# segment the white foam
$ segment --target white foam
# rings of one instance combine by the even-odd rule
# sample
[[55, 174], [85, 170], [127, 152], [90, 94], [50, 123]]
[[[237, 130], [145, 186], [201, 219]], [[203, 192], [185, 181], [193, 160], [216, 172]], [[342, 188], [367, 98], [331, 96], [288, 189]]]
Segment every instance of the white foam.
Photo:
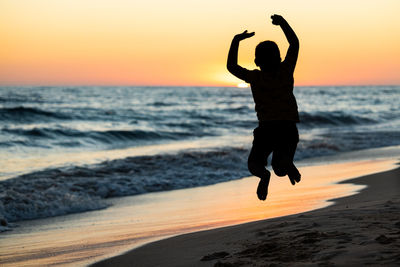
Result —
[[39, 172], [34, 172], [0, 182], [0, 216], [11, 222], [15, 221], [48, 217], [99, 209], [107, 207], [106, 198], [123, 196], [207, 185], [240, 178], [248, 174], [245, 162], [248, 150], [231, 148], [227, 151], [192, 152], [188, 151], [183, 153], [125, 158], [82, 167], [77, 166], [43, 170]]

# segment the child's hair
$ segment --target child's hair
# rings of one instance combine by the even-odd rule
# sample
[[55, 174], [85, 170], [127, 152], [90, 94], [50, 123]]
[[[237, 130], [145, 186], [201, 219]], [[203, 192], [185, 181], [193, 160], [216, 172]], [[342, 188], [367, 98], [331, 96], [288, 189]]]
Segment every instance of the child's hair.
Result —
[[261, 70], [265, 70], [276, 71], [278, 68], [281, 62], [280, 51], [276, 43], [272, 41], [263, 41], [257, 45], [255, 52], [255, 64], [261, 68]]

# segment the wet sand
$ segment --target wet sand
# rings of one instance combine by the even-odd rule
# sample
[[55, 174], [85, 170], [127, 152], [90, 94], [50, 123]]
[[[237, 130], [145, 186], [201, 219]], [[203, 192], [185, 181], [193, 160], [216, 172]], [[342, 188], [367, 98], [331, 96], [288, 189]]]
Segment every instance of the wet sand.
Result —
[[[368, 185], [358, 194], [337, 199], [334, 205], [320, 209], [304, 213], [193, 233], [178, 236], [145, 245], [122, 255], [99, 262], [94, 266], [365, 266], [369, 265], [400, 266], [400, 168], [345, 181], [340, 183], [352, 183], [362, 185]], [[368, 163], [364, 163], [360, 167], [368, 168]]]

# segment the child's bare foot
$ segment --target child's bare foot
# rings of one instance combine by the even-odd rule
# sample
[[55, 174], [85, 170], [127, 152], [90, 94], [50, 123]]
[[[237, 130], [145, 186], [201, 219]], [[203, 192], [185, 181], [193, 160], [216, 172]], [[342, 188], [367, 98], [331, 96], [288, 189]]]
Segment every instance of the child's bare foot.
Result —
[[270, 179], [270, 173], [271, 172], [267, 171], [268, 173], [266, 177], [261, 179], [260, 180], [260, 181], [257, 188], [257, 195], [260, 200], [265, 200], [267, 196], [268, 192], [268, 188]]
[[292, 185], [295, 185], [296, 182], [299, 183], [301, 179], [301, 175], [296, 167], [293, 164], [293, 168], [290, 169], [288, 173], [289, 178]]

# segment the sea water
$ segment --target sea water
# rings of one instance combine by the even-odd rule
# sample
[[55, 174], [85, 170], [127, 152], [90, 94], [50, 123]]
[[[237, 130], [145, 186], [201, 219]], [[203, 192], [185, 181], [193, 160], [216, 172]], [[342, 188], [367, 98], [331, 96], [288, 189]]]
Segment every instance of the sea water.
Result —
[[[61, 215], [105, 208], [109, 205], [109, 198], [209, 185], [249, 176], [246, 162], [252, 139], [252, 130], [258, 126], [250, 89], [214, 87], [0, 87], [0, 219], [10, 222]], [[295, 161], [363, 149], [400, 145], [400, 86], [373, 86], [347, 87], [295, 87], [295, 94], [298, 103], [301, 123], [298, 124], [301, 139], [295, 157]]]

